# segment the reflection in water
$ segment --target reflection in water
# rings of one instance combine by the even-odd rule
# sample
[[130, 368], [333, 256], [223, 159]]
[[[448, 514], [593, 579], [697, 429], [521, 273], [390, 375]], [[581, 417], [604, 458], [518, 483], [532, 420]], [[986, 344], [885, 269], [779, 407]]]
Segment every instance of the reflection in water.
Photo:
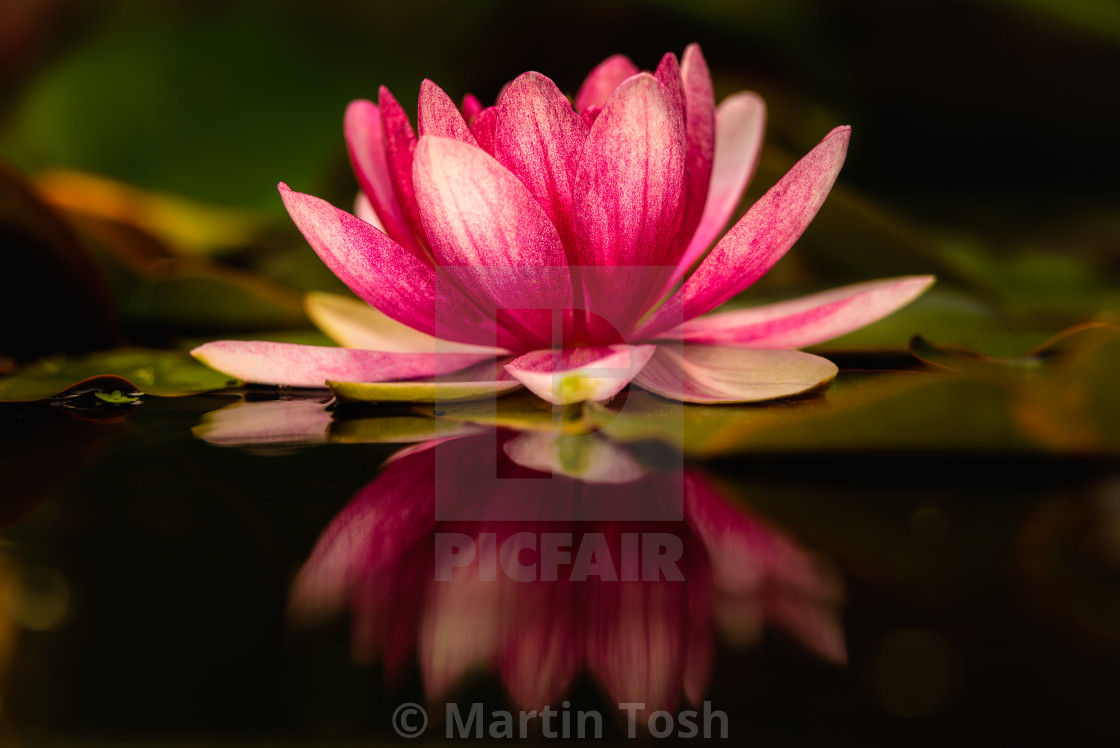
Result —
[[272, 399], [255, 401], [240, 399], [222, 408], [207, 413], [194, 431], [195, 435], [217, 446], [270, 445], [274, 446], [295, 445], [301, 446], [326, 442], [331, 419], [322, 396], [311, 398]]
[[1036, 505], [1019, 530], [1016, 564], [1024, 581], [1029, 603], [1082, 648], [1095, 648], [1114, 657], [1120, 645], [1120, 597], [1116, 594], [1120, 581], [1120, 473], [1113, 470], [1077, 495], [1051, 496]]
[[295, 621], [312, 622], [343, 608], [353, 611], [353, 654], [362, 661], [381, 660], [391, 681], [404, 675], [418, 659], [426, 695], [433, 701], [448, 697], [464, 676], [479, 669], [499, 672], [512, 701], [525, 710], [557, 703], [580, 673], [589, 672], [613, 702], [644, 702], [646, 711], [677, 708], [681, 697], [699, 704], [709, 681], [717, 638], [734, 647], [755, 643], [767, 625], [781, 628], [819, 656], [842, 663], [847, 657], [839, 620], [841, 593], [836, 573], [792, 541], [726, 500], [704, 474], [691, 466], [652, 467], [596, 435], [553, 439], [549, 433], [486, 432], [414, 445], [392, 457], [377, 478], [363, 488], [326, 528], [294, 583], [289, 610]]

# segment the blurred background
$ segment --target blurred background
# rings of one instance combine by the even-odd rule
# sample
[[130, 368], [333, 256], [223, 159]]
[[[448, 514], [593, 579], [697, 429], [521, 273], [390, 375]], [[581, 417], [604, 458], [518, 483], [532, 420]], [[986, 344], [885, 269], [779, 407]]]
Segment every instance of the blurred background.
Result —
[[[345, 623], [294, 645], [282, 623], [289, 584], [321, 530], [392, 449], [380, 443], [297, 450], [299, 440], [245, 452], [194, 439], [190, 431], [233, 396], [157, 397], [221, 388], [227, 380], [195, 364], [184, 351], [219, 336], [326, 342], [303, 315], [303, 291], [342, 290], [282, 211], [277, 181], [349, 208], [357, 190], [341, 136], [344, 106], [387, 85], [413, 115], [421, 79], [430, 77], [457, 100], [470, 91], [489, 105], [506, 80], [539, 69], [570, 94], [599, 60], [621, 51], [647, 70], [694, 40], [703, 46], [719, 98], [747, 88], [761, 92], [770, 109], [766, 145], [743, 209], [836, 124], [854, 127], [847, 163], [823, 210], [789, 256], [736, 303], [756, 303], [847, 283], [912, 273], [936, 273], [936, 288], [889, 319], [828, 344], [842, 368], [914, 369], [910, 338], [925, 336], [918, 358], [970, 375], [912, 390], [834, 386], [835, 418], [757, 425], [758, 409], [710, 408], [683, 446], [761, 512], [837, 560], [847, 579], [850, 670], [820, 666], [793, 647], [720, 655], [713, 691], [734, 706], [735, 736], [771, 743], [939, 744], [983, 720], [993, 741], [1068, 738], [1077, 728], [1114, 738], [1115, 685], [1120, 663], [1120, 485], [1114, 465], [1120, 438], [1116, 335], [1062, 369], [1028, 353], [1061, 331], [1093, 321], [1115, 322], [1120, 308], [1120, 96], [1120, 5], [1111, 0], [741, 0], [382, 2], [0, 0], [0, 376], [0, 401], [41, 401], [96, 373], [123, 376], [111, 408], [5, 403], [0, 412], [0, 679], [0, 745], [10, 736], [6, 715], [31, 736], [167, 735], [312, 735], [312, 739], [382, 734], [400, 694], [386, 695], [379, 674], [352, 667]], [[337, 417], [316, 440], [360, 441]], [[483, 695], [498, 708], [502, 690], [490, 680]], [[996, 357], [974, 367], [962, 348]], [[155, 396], [132, 403], [130, 386]], [[415, 678], [403, 694], [420, 698]]]
[[[128, 343], [167, 346], [194, 336], [306, 328], [295, 290], [339, 287], [284, 216], [274, 185], [280, 180], [349, 208], [357, 188], [346, 159], [341, 127], [345, 104], [388, 85], [413, 114], [419, 82], [429, 76], [457, 99], [471, 91], [489, 104], [503, 84], [528, 68], [542, 71], [573, 95], [592, 65], [618, 51], [651, 70], [664, 52], [698, 40], [709, 58], [718, 98], [743, 89], [759, 90], [771, 108], [765, 154], [748, 199], [758, 195], [837, 123], [853, 125], [852, 147], [837, 190], [799, 246], [749, 297], [753, 300], [895, 274], [937, 272], [940, 286], [899, 324], [875, 330], [852, 343], [904, 345], [910, 332], [1003, 355], [1021, 354], [1056, 330], [1120, 306], [1118, 185], [1111, 166], [1120, 163], [1120, 100], [1110, 90], [1120, 71], [1120, 6], [1105, 0], [820, 1], [506, 2], [191, 2], [4, 0], [0, 4], [0, 151], [6, 164], [4, 199], [4, 353], [16, 359]], [[39, 215], [19, 185], [30, 186], [50, 211]], [[72, 243], [52, 221], [59, 213], [81, 239]]]

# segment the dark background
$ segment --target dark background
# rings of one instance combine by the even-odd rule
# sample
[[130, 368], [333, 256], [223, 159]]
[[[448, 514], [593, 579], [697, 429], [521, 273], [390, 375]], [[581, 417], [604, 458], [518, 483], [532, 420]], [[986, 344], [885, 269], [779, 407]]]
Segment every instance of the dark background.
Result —
[[[701, 42], [715, 76], [718, 97], [746, 87], [762, 93], [772, 109], [768, 142], [802, 153], [835, 124], [850, 123], [855, 131], [844, 183], [888, 202], [905, 200], [931, 220], [942, 212], [920, 210], [926, 199], [962, 212], [974, 201], [998, 197], [1003, 211], [1014, 198], [1065, 208], [1072, 202], [1097, 210], [1115, 201], [1118, 143], [1114, 135], [1120, 104], [1112, 91], [1120, 65], [1120, 10], [1111, 2], [1014, 0], [910, 2], [792, 0], [788, 2], [613, 2], [524, 3], [490, 0], [468, 3], [135, 2], [78, 3], [61, 0], [4, 2], [3, 153], [27, 169], [68, 165], [213, 202], [279, 209], [271, 186], [282, 178], [308, 191], [339, 191], [345, 166], [340, 134], [342, 109], [352, 98], [375, 97], [378, 84], [388, 84], [411, 110], [421, 78], [431, 77], [457, 99], [469, 90], [490, 102], [502, 84], [527, 69], [541, 70], [573, 94], [588, 69], [608, 55], [621, 51], [651, 70], [665, 51], [681, 52], [688, 42]], [[1024, 223], [1040, 222], [1049, 211], [1017, 211]]]
[[[247, 239], [205, 240], [193, 255], [169, 240], [105, 231], [68, 208], [88, 255], [65, 242], [30, 240], [17, 203], [0, 194], [0, 371], [42, 354], [141, 344], [173, 348], [215, 337], [303, 327], [297, 292], [335, 284], [286, 218], [274, 187], [280, 180], [346, 207], [356, 191], [341, 136], [344, 107], [387, 84], [412, 113], [421, 79], [431, 78], [457, 99], [470, 90], [489, 104], [503, 83], [528, 69], [539, 69], [572, 94], [593, 65], [617, 51], [652, 69], [663, 53], [701, 42], [720, 98], [741, 89], [759, 90], [769, 105], [769, 126], [755, 196], [836, 124], [853, 125], [852, 146], [837, 188], [805, 237], [753, 294], [780, 295], [903, 273], [938, 273], [939, 283], [888, 340], [901, 351], [914, 332], [999, 355], [1019, 355], [1062, 327], [1120, 308], [1120, 138], [1120, 5], [1106, 0], [851, 1], [465, 2], [79, 2], [75, 0], [0, 0], [0, 156], [33, 185], [49, 170], [74, 169], [242, 216], [254, 226]], [[420, 692], [416, 681], [386, 695], [378, 672], [349, 664], [345, 623], [306, 639], [290, 640], [281, 618], [290, 577], [327, 521], [372, 474], [387, 448], [333, 445], [279, 456], [218, 449], [190, 437], [190, 428], [225, 399], [150, 399], [121, 424], [89, 424], [40, 405], [5, 406], [5, 496], [1, 550], [23, 565], [61, 569], [71, 585], [72, 616], [57, 629], [23, 632], [15, 645], [0, 638], [0, 669], [10, 655], [2, 702], [30, 736], [189, 736], [300, 735], [309, 740], [386, 734], [391, 707]], [[922, 454], [903, 464], [879, 453], [844, 463], [729, 459], [716, 469], [786, 525], [833, 553], [850, 580], [850, 671], [828, 667], [781, 640], [756, 653], [722, 653], [713, 693], [733, 710], [734, 737], [748, 741], [911, 745], [967, 737], [975, 721], [993, 746], [1010, 736], [1026, 745], [1088, 732], [1098, 741], [1113, 729], [1118, 650], [1114, 555], [1103, 570], [1083, 538], [1099, 533], [1113, 554], [1120, 523], [1106, 461], [1023, 457], [1002, 462], [980, 455]], [[919, 689], [931, 673], [964, 672], [926, 720], [893, 716], [874, 686], [875, 655], [886, 633], [913, 629], [938, 632], [950, 642], [901, 656], [902, 681]], [[923, 546], [912, 520], [932, 505], [956, 523], [947, 544]], [[177, 262], [215, 283], [176, 287], [149, 269]], [[235, 270], [268, 285], [271, 307], [222, 274]], [[475, 685], [499, 709], [501, 689], [494, 678]], [[595, 704], [594, 688], [584, 683], [579, 697]]]
[[[412, 113], [421, 79], [429, 76], [457, 100], [470, 91], [489, 104], [503, 84], [528, 68], [542, 71], [573, 95], [586, 73], [606, 56], [620, 51], [651, 70], [664, 52], [700, 41], [713, 72], [718, 99], [744, 88], [760, 91], [770, 108], [766, 144], [748, 199], [756, 197], [836, 124], [851, 124], [854, 133], [847, 162], [832, 197], [795, 251], [750, 293], [757, 300], [892, 275], [935, 272], [938, 288], [913, 308], [931, 325], [908, 324], [908, 331], [1002, 355], [1020, 355], [1052, 333], [1120, 306], [1120, 215], [1117, 211], [1120, 101], [1111, 91], [1120, 73], [1120, 5], [1102, 0], [875, 1], [519, 2], [172, 2], [7, 0], [0, 7], [0, 154], [39, 187], [60, 169], [109, 177], [162, 198], [184, 199], [250, 226], [242, 235], [188, 216], [171, 231], [205, 231], [206, 273], [237, 267], [267, 281], [271, 301], [295, 290], [340, 288], [294, 231], [274, 190], [279, 180], [348, 207], [357, 188], [345, 155], [341, 121], [346, 103], [388, 85]], [[285, 309], [242, 303], [241, 280], [172, 290], [180, 306], [168, 311], [149, 302], [169, 295], [148, 285], [155, 262], [184, 253], [172, 240], [153, 253], [150, 238], [122, 242], [116, 226], [109, 252], [93, 252], [99, 272], [81, 270], [69, 250], [45, 265], [15, 239], [1, 243], [10, 281], [0, 307], [8, 344], [0, 348], [17, 359], [128, 343], [167, 346], [237, 331], [306, 327], [296, 295], [288, 294]], [[947, 320], [963, 306], [955, 291], [966, 292], [969, 304], [1022, 333], [1014, 340], [946, 333]], [[105, 200], [92, 188], [62, 206], [73, 219]], [[159, 221], [145, 206], [134, 206], [125, 222]]]

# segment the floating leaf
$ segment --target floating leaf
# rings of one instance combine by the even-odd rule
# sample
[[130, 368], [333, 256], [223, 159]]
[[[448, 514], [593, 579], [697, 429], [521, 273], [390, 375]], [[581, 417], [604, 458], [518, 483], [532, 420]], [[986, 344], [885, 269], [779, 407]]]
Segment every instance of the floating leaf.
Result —
[[130, 395], [124, 394], [119, 390], [114, 390], [110, 393], [100, 392], [95, 392], [94, 395], [100, 401], [111, 404], [135, 404], [140, 402], [139, 398]]
[[1016, 416], [1020, 427], [1036, 441], [1056, 451], [1101, 453], [1120, 450], [1120, 397], [1116, 390], [1117, 373], [1120, 369], [1120, 334], [1094, 338], [1091, 345], [1072, 353], [1061, 365], [1054, 367], [1030, 386], [1021, 390], [1016, 405]]
[[903, 372], [874, 373], [842, 371], [831, 389], [823, 396], [751, 406], [693, 406], [662, 400], [643, 392], [632, 391], [621, 410], [589, 403], [584, 417], [610, 437], [623, 441], [657, 440], [671, 444], [691, 456], [704, 457], [746, 451], [825, 451], [1002, 448], [1030, 446], [1026, 438], [1019, 434], [1010, 415], [1010, 391], [996, 385], [944, 376]]
[[1013, 378], [1027, 378], [1038, 375], [1042, 370], [1043, 362], [1040, 358], [1033, 356], [1000, 359], [988, 357], [976, 352], [965, 349], [952, 349], [936, 346], [920, 336], [915, 336], [910, 345], [910, 351], [916, 357], [926, 363], [939, 368], [981, 379], [1007, 380]]
[[184, 352], [137, 349], [123, 349], [74, 358], [49, 358], [28, 366], [13, 376], [0, 379], [0, 401], [9, 402], [33, 401], [49, 398], [94, 377], [114, 377], [119, 390], [121, 379], [128, 385], [127, 389], [158, 396], [173, 396], [193, 394], [237, 385], [239, 382], [203, 366]]
[[994, 310], [970, 296], [961, 292], [935, 286], [923, 296], [889, 316], [868, 326], [808, 350], [816, 352], [853, 351], [890, 349], [905, 350], [915, 334], [941, 344], [969, 347], [996, 356], [1019, 356], [1036, 344], [1059, 331], [1063, 325], [1022, 327], [1014, 326], [999, 316]]

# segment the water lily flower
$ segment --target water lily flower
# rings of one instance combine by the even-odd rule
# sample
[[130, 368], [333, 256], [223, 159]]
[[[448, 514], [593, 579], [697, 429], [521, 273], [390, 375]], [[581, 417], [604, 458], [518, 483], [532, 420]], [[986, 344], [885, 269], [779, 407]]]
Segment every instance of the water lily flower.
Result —
[[356, 313], [346, 304], [312, 297], [310, 315], [342, 348], [222, 340], [201, 346], [193, 354], [217, 370], [249, 382], [307, 387], [377, 384], [359, 389], [378, 401], [497, 395], [521, 386], [556, 404], [609, 399], [633, 382], [661, 396], [694, 403], [747, 402], [797, 394], [830, 382], [837, 370], [829, 360], [797, 350], [865, 326], [906, 304], [931, 285], [930, 276], [903, 277], [853, 285], [778, 304], [708, 314], [758, 280], [789, 250], [817, 212], [840, 172], [849, 140], [849, 127], [833, 129], [716, 242], [739, 203], [759, 157], [765, 116], [764, 103], [753, 93], [737, 93], [716, 106], [708, 68], [698, 45], [689, 46], [681, 59], [667, 53], [654, 72], [642, 72], [624, 56], [613, 56], [592, 71], [571, 103], [547, 76], [524, 72], [504, 88], [495, 106], [485, 107], [469, 95], [460, 110], [436, 84], [425, 79], [419, 92], [418, 136], [398, 101], [382, 86], [377, 103], [356, 100], [346, 110], [345, 137], [362, 192], [354, 215], [281, 183], [280, 194], [293, 220], [318, 255], [376, 313]]
[[[489, 432], [413, 446], [393, 456], [376, 479], [361, 489], [324, 531], [293, 582], [288, 611], [293, 622], [311, 625], [345, 609], [352, 612], [352, 649], [357, 660], [383, 663], [388, 680], [398, 681], [417, 665], [428, 701], [445, 701], [464, 678], [482, 669], [498, 673], [512, 701], [525, 710], [557, 705], [582, 672], [592, 675], [612, 703], [643, 703], [642, 717], [657, 709], [676, 710], [682, 698], [700, 704], [709, 682], [717, 640], [737, 649], [757, 644], [765, 631], [781, 631], [809, 652], [840, 665], [848, 659], [840, 614], [844, 594], [837, 570], [781, 532], [727, 500], [704, 473], [692, 466], [637, 475], [612, 452], [602, 462], [618, 464], [618, 470], [593, 469], [581, 478], [538, 469], [550, 451], [522, 441], [523, 434]], [[678, 537], [682, 552], [674, 566], [680, 575], [627, 575], [627, 541], [651, 532]], [[507, 569], [506, 542], [520, 534], [543, 538], [563, 536], [566, 549], [551, 566], [542, 547], [512, 553], [522, 566], [532, 564], [529, 578], [512, 578]], [[650, 505], [681, 504], [676, 521], [577, 521], [590, 506], [621, 506], [630, 517], [649, 517]], [[566, 513], [548, 521], [520, 521], [507, 516], [507, 508], [535, 501], [541, 490], [549, 494], [549, 504], [563, 504]], [[474, 542], [462, 562], [439, 573], [441, 548], [450, 536]], [[489, 574], [483, 546], [489, 536], [505, 560]], [[492, 515], [495, 521], [442, 518], [466, 502], [469, 515]], [[603, 444], [591, 437], [581, 444], [596, 452]], [[594, 547], [593, 569], [580, 561]]]

